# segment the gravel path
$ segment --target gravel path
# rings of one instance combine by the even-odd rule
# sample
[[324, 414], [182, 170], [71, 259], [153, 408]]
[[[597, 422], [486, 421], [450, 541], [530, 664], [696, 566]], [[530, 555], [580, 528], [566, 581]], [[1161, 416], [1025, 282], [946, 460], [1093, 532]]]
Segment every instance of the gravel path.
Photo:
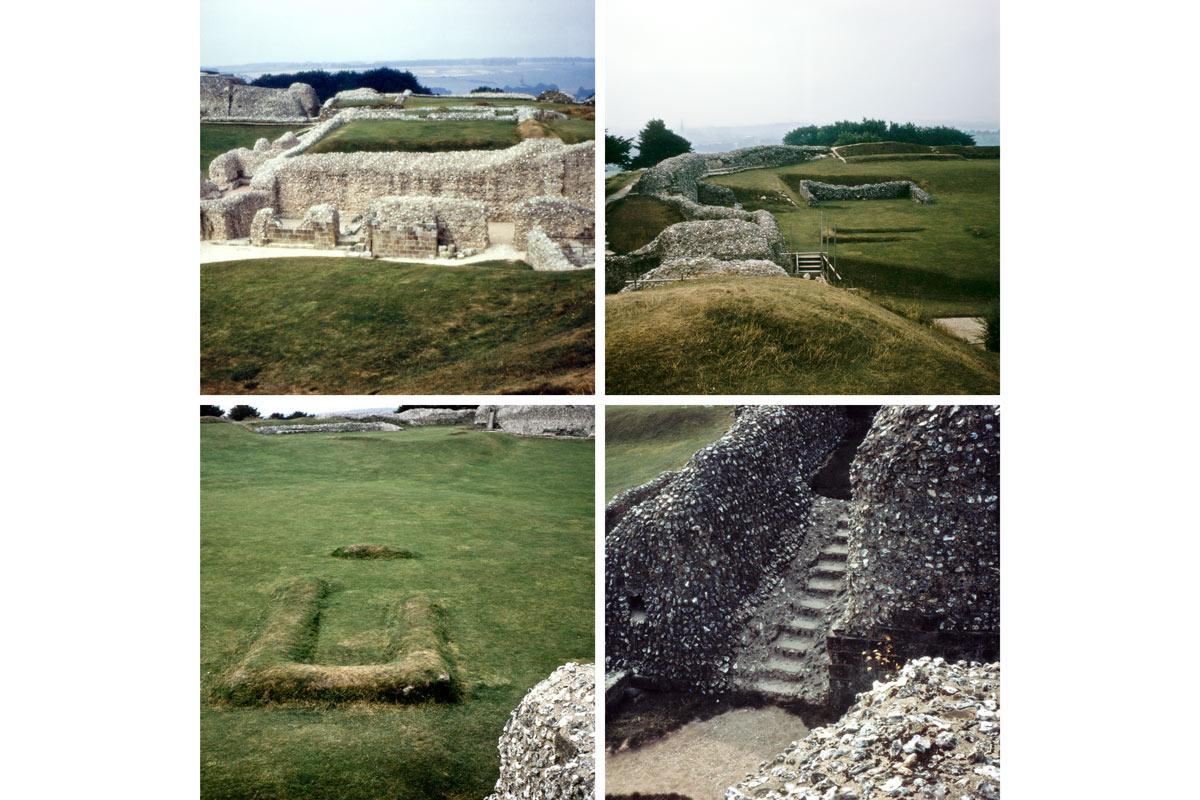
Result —
[[644, 746], [607, 755], [605, 763], [605, 794], [660, 793], [676, 792], [696, 800], [722, 800], [726, 789], [757, 769], [760, 763], [773, 758], [809, 732], [801, 718], [774, 707], [733, 710], [707, 720], [692, 722], [658, 740]]
[[606, 206], [624, 197], [629, 194], [633, 187], [637, 183], [636, 179], [625, 186], [605, 198], [605, 204]]

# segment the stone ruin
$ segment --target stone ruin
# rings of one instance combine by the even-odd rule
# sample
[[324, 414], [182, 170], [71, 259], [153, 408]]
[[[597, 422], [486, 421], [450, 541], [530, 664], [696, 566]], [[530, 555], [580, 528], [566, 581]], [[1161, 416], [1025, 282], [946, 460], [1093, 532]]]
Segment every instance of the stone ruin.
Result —
[[[766, 657], [762, 642], [781, 630], [772, 610], [797, 599], [795, 587], [824, 562], [815, 547], [827, 545], [835, 523], [845, 538], [843, 571], [824, 573], [837, 583], [828, 612], [816, 618], [819, 646], [795, 674], [790, 698], [841, 710], [876, 678], [910, 660], [927, 656], [987, 662], [999, 659], [999, 412], [994, 406], [896, 406], [871, 414], [860, 444], [852, 435], [853, 408], [761, 406], [740, 408], [726, 436], [698, 452], [680, 471], [667, 473], [610, 501], [606, 515], [606, 670], [630, 672], [652, 682], [698, 692], [756, 691], [747, 677]], [[848, 472], [850, 500], [832, 500], [813, 491], [836, 458]]]
[[822, 201], [871, 200], [908, 198], [918, 203], [931, 204], [934, 198], [909, 179], [856, 185], [840, 185], [811, 180], [802, 180], [798, 182], [797, 193], [811, 206], [816, 206]]
[[792, 165], [823, 155], [829, 148], [772, 145], [746, 148], [717, 154], [686, 153], [665, 160], [647, 170], [635, 185], [638, 194], [651, 196], [674, 207], [687, 219], [667, 227], [649, 244], [624, 256], [609, 257], [606, 262], [615, 274], [641, 274], [639, 279], [621, 290], [630, 291], [664, 282], [718, 274], [753, 276], [786, 276], [786, 244], [774, 216], [764, 210], [751, 213], [735, 207], [732, 190], [702, 181], [706, 176], [747, 170]]
[[[526, 259], [536, 270], [591, 268], [595, 258], [594, 193], [594, 141], [566, 145], [556, 138], [527, 139], [507, 149], [426, 153], [408, 152], [307, 153], [310, 148], [341, 126], [361, 119], [400, 119], [404, 112], [351, 107], [297, 136], [290, 132], [271, 142], [261, 138], [253, 148], [238, 148], [218, 156], [209, 165], [209, 180], [201, 186], [201, 239], [216, 241], [244, 240], [258, 246], [278, 245], [345, 250], [363, 255], [398, 258], [462, 258], [481, 253], [491, 245], [490, 225], [508, 224], [514, 229], [513, 247], [526, 252]], [[540, 114], [540, 110], [521, 107], [512, 110]]]
[[493, 793], [487, 800], [593, 800], [595, 789], [594, 728], [595, 724], [595, 665], [569, 662], [531, 689], [510, 717], [499, 740], [500, 774]]
[[491, 431], [497, 430], [521, 435], [581, 438], [595, 438], [595, 407], [591, 405], [545, 405], [531, 406], [511, 405], [507, 406], [481, 405], [476, 411], [474, 422], [476, 428]]
[[700, 450], [677, 472], [658, 477], [650, 490], [641, 487], [614, 498], [607, 513], [605, 618], [607, 671], [626, 670], [678, 687], [705, 692], [727, 689], [742, 626], [804, 540], [814, 496], [808, 482], [848, 428], [845, 414], [839, 408], [810, 406], [739, 406], [734, 423], [724, 437]]
[[305, 122], [317, 116], [319, 109], [317, 94], [309, 84], [294, 83], [286, 89], [279, 89], [251, 86], [238, 77], [227, 75], [202, 74], [200, 78], [200, 121], [241, 122]]

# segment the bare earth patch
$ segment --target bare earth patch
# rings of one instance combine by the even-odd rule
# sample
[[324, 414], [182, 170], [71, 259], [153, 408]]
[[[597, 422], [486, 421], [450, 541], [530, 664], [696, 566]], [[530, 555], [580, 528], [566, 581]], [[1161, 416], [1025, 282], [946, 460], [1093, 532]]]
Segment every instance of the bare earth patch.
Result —
[[762, 761], [773, 758], [809, 732], [801, 718], [775, 707], [736, 709], [706, 720], [691, 722], [671, 733], [644, 746], [609, 754], [606, 759], [606, 794], [628, 794], [679, 793], [695, 800], [721, 800], [726, 789], [757, 768]]
[[384, 545], [366, 544], [355, 544], [336, 548], [332, 553], [333, 557], [353, 559], [407, 559], [416, 557], [413, 552]]
[[945, 317], [933, 319], [933, 324], [940, 329], [975, 346], [984, 347], [986, 335], [986, 320], [982, 317]]

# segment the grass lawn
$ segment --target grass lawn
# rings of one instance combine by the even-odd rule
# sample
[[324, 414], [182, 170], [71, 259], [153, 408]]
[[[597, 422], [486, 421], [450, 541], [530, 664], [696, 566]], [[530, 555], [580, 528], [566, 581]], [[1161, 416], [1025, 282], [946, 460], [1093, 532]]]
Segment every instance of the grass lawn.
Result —
[[890, 311], [852, 292], [811, 281], [785, 278], [715, 278], [692, 280], [637, 292], [606, 296], [606, 389], [612, 394], [993, 394], [999, 391], [999, 354], [985, 352]]
[[212, 263], [201, 266], [201, 383], [202, 393], [331, 394], [414, 393], [418, 394], [589, 393], [594, 389], [594, 271], [535, 272], [518, 263], [492, 262], [462, 266], [431, 266], [346, 258], [301, 257]]
[[620, 492], [647, 482], [666, 470], [678, 469], [698, 450], [720, 438], [732, 424], [732, 406], [613, 406], [606, 406], [605, 481], [606, 500]]
[[[821, 223], [838, 230], [838, 270], [850, 286], [865, 289], [871, 299], [910, 318], [923, 321], [938, 316], [985, 316], [997, 306], [999, 298], [1000, 198], [1000, 159], [935, 158], [931, 160], [894, 160], [902, 155], [872, 154], [867, 146], [854, 146], [867, 151], [871, 160], [845, 164], [833, 158], [777, 169], [751, 171], [710, 178], [711, 182], [733, 188], [747, 209], [766, 208], [776, 215], [790, 247], [797, 250], [817, 248]], [[913, 179], [935, 197], [932, 205], [918, 205], [906, 199], [869, 201], [826, 202], [817, 207], [795, 206], [779, 202], [782, 193], [799, 202], [793, 188], [802, 177], [834, 183], [862, 183], [880, 180]], [[755, 199], [762, 194], [769, 198], [764, 203]]]
[[595, 139], [595, 121], [581, 118], [572, 117], [567, 119], [543, 121], [541, 125], [548, 131], [566, 144], [574, 144]]
[[637, 170], [616, 173], [605, 178], [605, 195], [608, 196], [639, 179], [645, 170], [641, 169]]
[[[497, 741], [507, 717], [529, 689], [565, 661], [593, 661], [593, 442], [518, 437], [442, 427], [408, 429], [398, 433], [310, 434], [280, 437], [258, 435], [237, 424], [201, 425], [201, 793], [203, 798], [316, 798], [371, 799], [482, 798], [492, 790], [498, 771]], [[331, 666], [387, 660], [386, 619], [392, 605], [423, 594], [439, 605], [465, 691], [460, 702], [299, 704], [235, 707], [213, 702], [213, 690], [262, 629], [275, 589], [303, 578], [320, 578], [330, 586], [321, 611], [314, 662]], [[335, 547], [372, 542], [414, 551], [418, 557], [387, 561], [332, 558]]]
[[200, 167], [202, 176], [207, 176], [209, 163], [218, 155], [238, 147], [252, 148], [257, 138], [264, 137], [272, 141], [288, 131], [299, 132], [308, 126], [304, 122], [291, 125], [268, 125], [200, 123]]
[[492, 150], [510, 147], [521, 141], [516, 125], [512, 122], [492, 120], [420, 121], [376, 120], [355, 120], [336, 129], [307, 151], [311, 153], [335, 153], [397, 151], [432, 152], [463, 150]]

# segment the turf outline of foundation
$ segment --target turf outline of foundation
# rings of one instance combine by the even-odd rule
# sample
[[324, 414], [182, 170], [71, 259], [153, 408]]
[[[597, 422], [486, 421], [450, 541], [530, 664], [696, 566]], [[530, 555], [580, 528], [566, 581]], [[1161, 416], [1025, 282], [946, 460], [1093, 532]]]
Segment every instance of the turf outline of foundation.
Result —
[[378, 702], [407, 703], [425, 701], [456, 702], [461, 692], [446, 644], [442, 610], [425, 595], [416, 595], [397, 605], [387, 620], [393, 655], [392, 660], [383, 663], [354, 665], [323, 665], [310, 662], [318, 639], [322, 602], [329, 592], [328, 583], [316, 578], [300, 578], [276, 590], [263, 629], [236, 666], [225, 676], [218, 690], [219, 697], [232, 705], [253, 705], [289, 702]]

